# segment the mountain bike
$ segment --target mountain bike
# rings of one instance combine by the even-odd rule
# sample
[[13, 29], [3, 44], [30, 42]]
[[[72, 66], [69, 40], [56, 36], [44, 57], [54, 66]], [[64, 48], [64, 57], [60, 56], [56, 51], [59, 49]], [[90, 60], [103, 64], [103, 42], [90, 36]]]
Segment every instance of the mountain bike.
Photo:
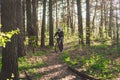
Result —
[[62, 51], [62, 39], [58, 38], [55, 38], [56, 42], [55, 43], [55, 52], [58, 53]]

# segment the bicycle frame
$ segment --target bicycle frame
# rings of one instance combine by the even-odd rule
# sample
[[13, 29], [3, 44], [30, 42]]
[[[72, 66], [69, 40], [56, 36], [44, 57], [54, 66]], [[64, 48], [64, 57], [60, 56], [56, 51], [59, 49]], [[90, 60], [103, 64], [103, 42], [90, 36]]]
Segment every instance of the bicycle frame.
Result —
[[55, 51], [56, 53], [61, 52], [61, 44], [62, 40], [58, 38], [56, 38]]

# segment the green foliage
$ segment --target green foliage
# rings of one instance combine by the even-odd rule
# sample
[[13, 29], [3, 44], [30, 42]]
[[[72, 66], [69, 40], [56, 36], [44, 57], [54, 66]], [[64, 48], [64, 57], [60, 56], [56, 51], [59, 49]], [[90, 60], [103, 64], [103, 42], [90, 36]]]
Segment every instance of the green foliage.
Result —
[[10, 42], [12, 37], [14, 34], [18, 34], [20, 32], [18, 28], [17, 30], [13, 30], [9, 32], [0, 32], [0, 46], [5, 47], [7, 42]]
[[21, 71], [25, 69], [30, 70], [28, 69], [34, 70], [34, 68], [38, 68], [42, 67], [46, 65], [41, 59], [41, 58], [36, 57], [34, 58], [30, 57], [32, 58], [22, 57], [21, 58], [20, 57], [18, 61], [19, 67], [19, 71]]
[[67, 52], [62, 55], [61, 56], [62, 61], [72, 66], [76, 65], [78, 63], [76, 59], [73, 60], [72, 61], [68, 52]]
[[70, 60], [70, 64], [73, 66], [74, 66], [79, 62], [75, 59], [71, 61]]
[[29, 43], [33, 46], [31, 47], [36, 47], [37, 46], [36, 43], [37, 45], [36, 40], [36, 36], [30, 36], [29, 40], [30, 42]]
[[[100, 78], [104, 80], [105, 79], [109, 77], [109, 78], [114, 76], [111, 75], [113, 74], [109, 74], [109, 65], [111, 64], [111, 60], [106, 59], [104, 56], [100, 55], [95, 55], [91, 54], [90, 58], [81, 60], [82, 62], [83, 60], [84, 66], [83, 64], [83, 68], [87, 68], [88, 67], [87, 71], [89, 75], [90, 74], [94, 76], [97, 76], [97, 78]], [[96, 72], [97, 72], [97, 73], [96, 74]]]
[[28, 41], [29, 43], [29, 39], [30, 38], [26, 37], [25, 38], [24, 44], [27, 45], [29, 44]]
[[15, 77], [13, 72], [11, 75], [11, 78], [10, 79], [8, 78], [5, 80], [15, 80], [13, 78]]
[[[26, 70], [28, 74], [29, 72], [30, 75], [34, 75], [34, 79], [36, 80], [42, 76], [42, 74], [38, 74], [38, 69], [40, 69], [42, 67], [46, 66], [46, 63], [42, 61], [44, 60], [41, 59], [41, 57], [35, 56], [29, 57], [31, 56], [25, 56], [27, 57], [23, 57], [19, 58], [18, 63], [19, 67], [18, 68], [20, 74], [23, 70]], [[24, 80], [23, 78], [22, 80]], [[26, 79], [25, 78], [25, 80], [26, 80]]]
[[69, 62], [70, 60], [70, 58], [68, 52], [64, 53], [62, 56], [61, 54], [61, 59], [65, 62]]
[[110, 64], [110, 61], [105, 59], [104, 57], [100, 57], [99, 59], [95, 60], [94, 61], [91, 59], [89, 60], [92, 60], [91, 62], [93, 62], [93, 66], [92, 64], [91, 68], [97, 70], [101, 70], [103, 72], [101, 73], [107, 72], [108, 65]]
[[96, 45], [95, 44], [94, 49], [107, 49], [108, 47], [108, 45], [104, 44], [100, 44], [102, 45]]
[[36, 40], [36, 36], [29, 36], [31, 37], [26, 37], [24, 43], [25, 45], [29, 45], [29, 43], [32, 47], [36, 47], [37, 45]]
[[[77, 49], [76, 50], [81, 48], [77, 48], [80, 46], [73, 47], [68, 50], [62, 54], [61, 59], [66, 63], [72, 66], [74, 66], [79, 63], [81, 65], [80, 69], [84, 70], [85, 72], [86, 73], [102, 80], [113, 79], [118, 75], [119, 77], [120, 73], [120, 69], [119, 65], [120, 67], [119, 57], [117, 61], [115, 61], [111, 58], [113, 57], [111, 56], [120, 55], [118, 54], [120, 50], [118, 45], [117, 47], [115, 46], [114, 48], [113, 46], [111, 47], [110, 45], [102, 44], [101, 45], [97, 45], [90, 47], [92, 48], [88, 47], [85, 47], [86, 55], [81, 56], [76, 54], [74, 57], [72, 57], [70, 56], [71, 52], [78, 52], [73, 50]], [[111, 55], [107, 55], [109, 54], [111, 53]], [[74, 43], [73, 45], [75, 45]]]
[[[34, 56], [42, 56], [48, 54], [50, 52], [48, 50], [44, 51], [40, 50], [42, 51], [36, 51], [34, 54]], [[33, 52], [29, 52], [29, 55], [33, 56]]]

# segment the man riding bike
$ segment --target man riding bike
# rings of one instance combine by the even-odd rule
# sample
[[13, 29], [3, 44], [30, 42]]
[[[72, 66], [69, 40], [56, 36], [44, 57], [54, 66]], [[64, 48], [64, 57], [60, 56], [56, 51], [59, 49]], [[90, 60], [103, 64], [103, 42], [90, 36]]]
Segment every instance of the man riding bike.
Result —
[[54, 37], [58, 36], [57, 40], [58, 44], [60, 39], [61, 41], [61, 48], [59, 48], [62, 53], [63, 49], [63, 45], [64, 33], [60, 27], [58, 27], [57, 31], [54, 36]]

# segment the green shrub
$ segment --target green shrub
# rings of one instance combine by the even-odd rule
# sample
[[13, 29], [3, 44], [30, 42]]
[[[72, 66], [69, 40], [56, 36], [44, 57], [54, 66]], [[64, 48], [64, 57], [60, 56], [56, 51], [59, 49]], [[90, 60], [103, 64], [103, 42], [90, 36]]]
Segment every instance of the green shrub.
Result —
[[12, 37], [14, 34], [18, 34], [20, 32], [18, 28], [17, 30], [13, 30], [9, 32], [0, 32], [0, 46], [5, 47], [7, 42], [10, 42]]

